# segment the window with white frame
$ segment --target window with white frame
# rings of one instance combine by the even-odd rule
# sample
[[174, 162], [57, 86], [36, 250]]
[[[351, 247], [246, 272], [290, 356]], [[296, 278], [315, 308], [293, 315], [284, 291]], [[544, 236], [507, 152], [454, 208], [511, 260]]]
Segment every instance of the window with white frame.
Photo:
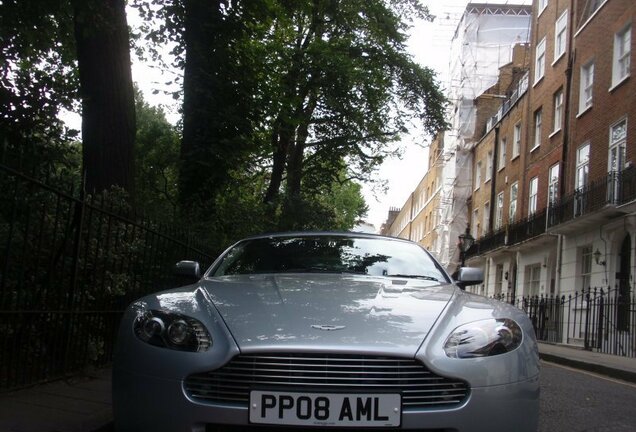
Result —
[[492, 169], [493, 165], [493, 152], [489, 151], [487, 155], [485, 181], [489, 181], [491, 178]]
[[590, 62], [581, 67], [580, 74], [580, 82], [579, 105], [579, 113], [582, 113], [592, 105], [593, 95], [594, 69], [594, 62]]
[[580, 285], [576, 288], [579, 290], [590, 288], [591, 284], [592, 262], [592, 258], [593, 254], [592, 249], [592, 245], [586, 245], [579, 248], [579, 260], [580, 264], [579, 275], [579, 283]]
[[567, 34], [568, 12], [569, 11], [565, 10], [555, 23], [555, 34], [554, 57], [554, 63], [565, 53], [567, 45]]
[[503, 223], [503, 214], [504, 196], [504, 192], [500, 192], [497, 196], [496, 201], [495, 224], [495, 230], [499, 230], [502, 227]]
[[541, 143], [542, 116], [542, 110], [540, 109], [534, 113], [534, 136], [533, 147], [531, 151], [539, 147]]
[[627, 128], [627, 119], [624, 119], [612, 126], [610, 129], [609, 152], [608, 157], [608, 172], [619, 172], [623, 170], [625, 165], [626, 144]]
[[478, 238], [479, 234], [478, 228], [479, 226], [479, 213], [478, 209], [474, 209], [473, 213], [471, 231], [473, 232], [471, 233], [474, 238]]
[[551, 166], [549, 170], [548, 185], [548, 206], [549, 206], [555, 203], [558, 197], [559, 175], [559, 164]]
[[553, 123], [553, 133], [554, 133], [560, 130], [562, 126], [563, 114], [563, 92], [560, 88], [554, 95], [554, 100]]
[[544, 75], [545, 71], [545, 67], [546, 57], [545, 59], [546, 51], [546, 41], [545, 36], [537, 45], [535, 52], [535, 62], [534, 79], [535, 85]]
[[480, 188], [482, 176], [481, 177], [482, 167], [482, 163], [480, 160], [476, 165], [475, 178], [475, 182], [474, 189], [476, 190]]
[[590, 146], [588, 142], [578, 148], [577, 151], [575, 179], [575, 188], [578, 190], [583, 188], [587, 185], [588, 181], [589, 173], [589, 160]]
[[513, 158], [517, 157], [518, 156], [520, 152], [521, 142], [521, 122], [518, 122], [514, 127], [513, 134], [512, 157]]
[[529, 186], [528, 205], [528, 215], [530, 216], [537, 212], [537, 207], [538, 183], [538, 179], [539, 178], [535, 177], [530, 180]]
[[504, 168], [505, 167], [506, 157], [507, 139], [503, 137], [500, 141], [499, 147], [498, 164], [498, 170], [500, 170]]
[[548, 2], [548, 0], [539, 0], [538, 3], [538, 14], [540, 15], [547, 6]]
[[612, 85], [615, 86], [629, 76], [630, 72], [631, 40], [631, 25], [628, 25], [619, 32], [615, 34], [614, 41], [614, 51], [612, 73]]
[[495, 277], [495, 282], [494, 293], [496, 296], [501, 295], [502, 291], [503, 279], [503, 264], [497, 264], [496, 268]]
[[538, 296], [540, 292], [540, 284], [541, 268], [541, 264], [530, 265], [525, 267], [525, 296]]
[[485, 233], [489, 231], [490, 217], [490, 202], [486, 202], [484, 205], [483, 223], [482, 232], [483, 233]]
[[509, 215], [509, 219], [508, 223], [510, 224], [514, 222], [516, 217], [517, 209], [518, 182], [516, 182], [511, 185], [510, 190], [510, 194]]

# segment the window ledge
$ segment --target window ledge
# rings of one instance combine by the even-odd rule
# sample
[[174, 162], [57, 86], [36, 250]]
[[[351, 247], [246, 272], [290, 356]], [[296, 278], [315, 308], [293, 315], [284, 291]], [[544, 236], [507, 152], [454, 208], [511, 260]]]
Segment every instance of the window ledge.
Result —
[[513, 156], [512, 155], [511, 162], [518, 158], [519, 158], [520, 154], [518, 154]]
[[531, 150], [530, 148], [530, 153], [532, 153], [538, 149], [540, 148], [540, 143], [539, 145], [535, 145]]
[[543, 81], [545, 74], [545, 72], [542, 76], [533, 83], [533, 87], [537, 86], [537, 85]]
[[577, 114], [576, 117], [577, 119], [584, 115], [586, 113], [591, 110], [593, 105], [591, 104]]
[[552, 138], [560, 132], [561, 132], [561, 128], [558, 129], [552, 132], [549, 136], [549, 138]]
[[498, 168], [497, 172], [501, 172], [503, 169], [504, 171], [505, 165], [503, 166]]
[[560, 59], [564, 57], [567, 50], [564, 50], [551, 64], [552, 68], [553, 67], [558, 63]]
[[625, 75], [627, 76], [621, 78], [618, 82], [608, 89], [608, 92], [611, 93], [616, 89], [622, 85], [624, 83], [630, 78], [630, 74]]
[[485, 180], [484, 183], [484, 184], [490, 182], [491, 180], [491, 178], [489, 178]]

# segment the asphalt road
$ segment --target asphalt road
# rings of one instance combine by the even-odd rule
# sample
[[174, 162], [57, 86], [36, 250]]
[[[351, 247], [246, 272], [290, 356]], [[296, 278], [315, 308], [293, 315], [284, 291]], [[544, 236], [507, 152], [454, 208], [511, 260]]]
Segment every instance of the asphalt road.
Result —
[[550, 363], [542, 362], [541, 377], [540, 423], [539, 432], [636, 432], [636, 384], [616, 380]]

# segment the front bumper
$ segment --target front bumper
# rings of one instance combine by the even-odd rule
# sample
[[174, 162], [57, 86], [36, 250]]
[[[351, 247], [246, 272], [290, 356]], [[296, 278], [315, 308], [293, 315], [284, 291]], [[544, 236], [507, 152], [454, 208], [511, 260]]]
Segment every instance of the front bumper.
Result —
[[[248, 408], [228, 405], [193, 402], [184, 393], [182, 381], [134, 373], [116, 367], [113, 372], [113, 391], [115, 430], [119, 432], [149, 430], [184, 432], [203, 432], [211, 429], [210, 425], [238, 426], [242, 430], [248, 430]], [[470, 396], [461, 406], [450, 409], [433, 409], [403, 410], [401, 430], [433, 431], [438, 430], [463, 432], [498, 431], [537, 432], [539, 405], [539, 380], [537, 376], [529, 380], [503, 385], [471, 388]], [[349, 428], [353, 431], [360, 428]]]

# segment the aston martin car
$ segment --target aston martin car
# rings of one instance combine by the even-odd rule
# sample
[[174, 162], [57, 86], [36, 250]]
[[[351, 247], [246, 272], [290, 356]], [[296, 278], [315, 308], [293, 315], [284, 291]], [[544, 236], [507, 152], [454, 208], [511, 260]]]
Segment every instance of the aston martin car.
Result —
[[177, 274], [191, 278], [190, 285], [149, 295], [132, 303], [123, 316], [117, 342], [113, 372], [113, 405], [116, 431], [276, 431], [317, 430], [504, 431], [529, 432], [538, 429], [539, 361], [534, 329], [524, 312], [506, 303], [467, 293], [463, 287], [484, 282], [481, 269], [461, 268], [453, 280], [429, 252], [414, 242], [369, 234], [324, 232], [320, 233], [287, 233], [250, 237], [230, 246], [202, 275], [197, 262], [183, 261], [176, 265]]

